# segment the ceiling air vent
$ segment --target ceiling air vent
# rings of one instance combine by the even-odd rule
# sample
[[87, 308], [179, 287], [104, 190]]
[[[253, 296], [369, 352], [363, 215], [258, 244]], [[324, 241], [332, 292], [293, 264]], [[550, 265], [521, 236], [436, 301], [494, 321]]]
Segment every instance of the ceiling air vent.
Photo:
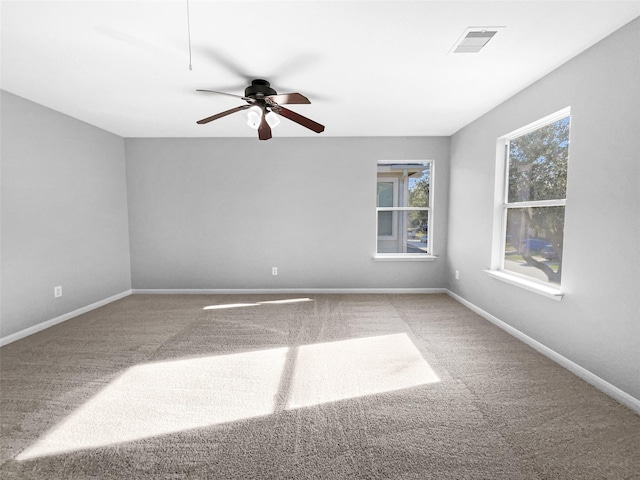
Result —
[[497, 29], [505, 27], [469, 27], [464, 33], [460, 39], [456, 43], [450, 53], [478, 53], [491, 39], [497, 32]]

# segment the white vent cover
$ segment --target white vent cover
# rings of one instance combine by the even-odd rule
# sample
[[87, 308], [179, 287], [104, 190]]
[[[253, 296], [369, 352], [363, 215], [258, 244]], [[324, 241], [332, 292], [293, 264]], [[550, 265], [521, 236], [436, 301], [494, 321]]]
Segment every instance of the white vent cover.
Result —
[[505, 28], [503, 27], [469, 27], [462, 36], [456, 43], [450, 52], [451, 53], [478, 53], [491, 39], [497, 32], [499, 28]]

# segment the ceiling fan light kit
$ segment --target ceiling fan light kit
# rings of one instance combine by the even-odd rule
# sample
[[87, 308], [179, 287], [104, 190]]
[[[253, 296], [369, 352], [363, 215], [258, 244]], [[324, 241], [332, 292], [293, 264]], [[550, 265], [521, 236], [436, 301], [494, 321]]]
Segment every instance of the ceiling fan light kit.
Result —
[[252, 128], [257, 130], [260, 126], [262, 115], [262, 110], [256, 105], [249, 107], [246, 113], [247, 115], [247, 124]]
[[269, 111], [266, 115], [265, 117], [268, 124], [271, 128], [273, 128], [280, 124], [280, 120], [278, 116], [273, 111]]
[[270, 85], [268, 81], [261, 79], [253, 79], [250, 86], [245, 89], [244, 96], [210, 90], [196, 90], [198, 91], [232, 96], [246, 101], [248, 105], [243, 105], [197, 121], [198, 124], [205, 124], [236, 112], [246, 110], [247, 124], [258, 131], [258, 138], [263, 141], [272, 138], [271, 128], [277, 126], [280, 122], [279, 116], [282, 116], [296, 123], [317, 133], [323, 132], [325, 127], [318, 123], [282, 106], [284, 104], [310, 104], [310, 99], [299, 93], [278, 94]]

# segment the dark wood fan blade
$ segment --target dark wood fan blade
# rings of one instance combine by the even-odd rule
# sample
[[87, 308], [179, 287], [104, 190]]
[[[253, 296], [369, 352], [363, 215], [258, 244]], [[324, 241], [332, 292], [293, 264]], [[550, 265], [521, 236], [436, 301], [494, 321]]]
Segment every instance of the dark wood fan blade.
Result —
[[242, 99], [249, 102], [253, 102], [254, 100], [250, 98], [239, 95], [227, 93], [225, 92], [216, 91], [203, 89], [198, 89], [195, 91], [201, 92], [212, 93], [224, 95]]
[[233, 113], [246, 109], [250, 108], [250, 106], [248, 105], [245, 105], [237, 107], [228, 110], [209, 117], [205, 118], [196, 122], [199, 124], [205, 124]]
[[273, 109], [276, 113], [305, 127], [317, 133], [323, 132], [325, 128], [324, 126], [297, 113], [283, 107], [279, 107]]
[[261, 119], [261, 123], [258, 129], [258, 136], [260, 140], [267, 140], [271, 138], [272, 138], [272, 133], [271, 128], [269, 125], [266, 120], [266, 112], [263, 112], [262, 118]]
[[270, 100], [276, 103], [281, 105], [286, 104], [309, 104], [311, 103], [308, 98], [299, 93], [288, 93], [284, 94], [273, 95], [265, 97], [266, 100]]

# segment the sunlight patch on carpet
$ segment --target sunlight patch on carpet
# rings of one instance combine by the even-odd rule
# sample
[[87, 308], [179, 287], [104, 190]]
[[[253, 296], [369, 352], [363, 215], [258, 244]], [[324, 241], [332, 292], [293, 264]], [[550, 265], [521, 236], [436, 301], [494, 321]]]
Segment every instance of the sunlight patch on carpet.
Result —
[[259, 306], [259, 304], [255, 303], [238, 303], [236, 304], [226, 304], [214, 305], [208, 306], [203, 308], [203, 310], [211, 310], [224, 309], [239, 308], [246, 307]]
[[389, 335], [299, 346], [287, 408], [291, 409], [305, 407], [381, 393], [437, 382], [439, 378], [422, 356], [408, 336], [404, 333]]
[[288, 349], [280, 348], [247, 353], [146, 364], [130, 368], [96, 396], [82, 406], [62, 423], [18, 456], [18, 460], [104, 446], [266, 415], [273, 413], [275, 400]]
[[266, 301], [251, 303], [224, 304], [212, 305], [204, 307], [203, 306], [203, 310], [210, 310], [225, 309], [247, 307], [259, 306], [263, 305], [284, 304], [299, 303], [306, 302], [310, 302], [314, 300], [307, 298], [295, 298], [293, 299], [276, 300], [270, 301]]
[[138, 365], [127, 370], [65, 420], [16, 457], [20, 461], [45, 456], [101, 447], [273, 414], [279, 400], [286, 399], [285, 409], [296, 409], [438, 382], [439, 378], [424, 359], [408, 336], [403, 333], [226, 355], [185, 359]]

